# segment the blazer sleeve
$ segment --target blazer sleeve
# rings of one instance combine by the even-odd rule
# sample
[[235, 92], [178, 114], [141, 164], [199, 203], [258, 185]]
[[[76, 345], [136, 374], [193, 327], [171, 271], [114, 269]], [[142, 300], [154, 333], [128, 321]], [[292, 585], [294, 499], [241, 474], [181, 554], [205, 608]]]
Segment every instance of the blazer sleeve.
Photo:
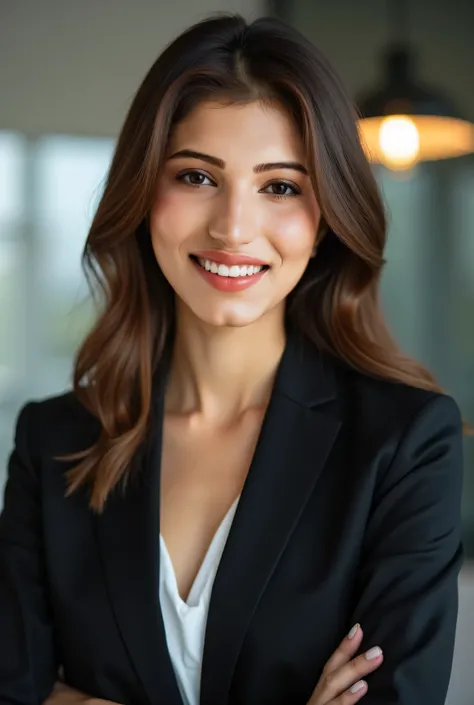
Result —
[[0, 516], [0, 705], [39, 705], [51, 692], [58, 673], [58, 666], [55, 654], [51, 611], [49, 601], [42, 535], [42, 515], [40, 499], [40, 482], [38, 462], [34, 463], [31, 442], [30, 417], [36, 402], [28, 402], [20, 411], [16, 422], [14, 447], [9, 458], [3, 510]]
[[447, 396], [435, 395], [424, 406], [405, 431], [389, 467], [379, 481], [365, 535], [364, 548], [358, 572], [353, 623], [359, 622], [364, 630], [363, 650], [379, 644], [384, 653], [384, 662], [378, 670], [367, 677], [368, 692], [363, 699], [364, 705], [444, 705], [451, 672], [458, 606], [458, 591], [457, 580], [463, 557], [460, 520], [463, 457], [462, 444], [462, 424], [459, 410], [454, 400]]

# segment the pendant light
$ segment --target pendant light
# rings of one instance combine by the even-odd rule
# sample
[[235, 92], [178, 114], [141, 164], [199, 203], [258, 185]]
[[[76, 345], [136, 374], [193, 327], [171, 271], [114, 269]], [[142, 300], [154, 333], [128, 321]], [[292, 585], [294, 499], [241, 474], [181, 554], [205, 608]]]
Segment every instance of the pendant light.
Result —
[[474, 151], [474, 125], [458, 112], [457, 108], [444, 93], [419, 81], [417, 77], [413, 50], [408, 41], [407, 4], [405, 0], [389, 0], [389, 18], [392, 41], [385, 54], [384, 61], [386, 71], [385, 84], [373, 92], [360, 98], [358, 105], [360, 114], [359, 129], [362, 142], [370, 160], [394, 170], [409, 169], [418, 162], [458, 157]]

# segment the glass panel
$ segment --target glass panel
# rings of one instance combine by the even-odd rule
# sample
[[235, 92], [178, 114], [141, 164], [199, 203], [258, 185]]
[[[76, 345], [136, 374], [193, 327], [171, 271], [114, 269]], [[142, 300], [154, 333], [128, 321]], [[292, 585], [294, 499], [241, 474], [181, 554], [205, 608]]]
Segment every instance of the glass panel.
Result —
[[40, 262], [38, 284], [41, 290], [42, 343], [45, 368], [45, 384], [56, 389], [69, 383], [72, 356], [90, 322], [92, 310], [85, 278], [81, 268], [81, 256], [88, 230], [101, 194], [114, 147], [113, 139], [90, 139], [66, 136], [52, 136], [42, 139], [38, 146], [36, 165], [37, 209], [37, 235], [40, 245]]
[[23, 182], [25, 140], [22, 136], [11, 132], [0, 132], [0, 237], [4, 237], [7, 224], [19, 219], [23, 216], [24, 203]]
[[21, 361], [22, 353], [21, 336], [22, 318], [20, 294], [21, 288], [21, 251], [23, 226], [25, 217], [24, 180], [25, 153], [26, 141], [22, 136], [11, 132], [0, 132], [0, 314], [0, 406], [7, 404], [16, 392], [22, 369]]
[[[456, 353], [455, 371], [456, 375], [456, 396], [469, 423], [474, 427], [474, 157], [462, 161], [461, 165], [453, 174], [453, 226], [450, 234], [453, 244], [453, 250], [456, 296], [452, 309], [452, 315], [456, 324], [457, 338], [452, 343]], [[465, 440], [465, 472], [464, 479], [463, 512], [465, 527], [466, 553], [470, 558], [474, 557], [474, 437]]]
[[[474, 427], [474, 159], [468, 158], [421, 165], [409, 175], [401, 176], [382, 169], [376, 171], [389, 208], [389, 235], [386, 253], [387, 264], [382, 281], [382, 292], [385, 312], [400, 344], [405, 351], [413, 355], [433, 371], [443, 388], [456, 399], [467, 422]], [[465, 473], [463, 503], [463, 514], [466, 553], [474, 557], [474, 438], [465, 437]]]
[[15, 394], [18, 388], [21, 365], [19, 358], [22, 353], [20, 342], [22, 315], [21, 317], [19, 289], [21, 281], [20, 243], [10, 240], [0, 239], [0, 375], [0, 405], [9, 402]]
[[[25, 327], [22, 286], [23, 282], [22, 270], [24, 253], [23, 242], [25, 211], [24, 173], [26, 150], [26, 140], [20, 135], [12, 132], [0, 131], [0, 489], [3, 485], [6, 460], [12, 443], [12, 427], [17, 401], [21, 393], [24, 378], [25, 362], [24, 355], [25, 347], [23, 338]], [[0, 497], [0, 509], [3, 501]]]

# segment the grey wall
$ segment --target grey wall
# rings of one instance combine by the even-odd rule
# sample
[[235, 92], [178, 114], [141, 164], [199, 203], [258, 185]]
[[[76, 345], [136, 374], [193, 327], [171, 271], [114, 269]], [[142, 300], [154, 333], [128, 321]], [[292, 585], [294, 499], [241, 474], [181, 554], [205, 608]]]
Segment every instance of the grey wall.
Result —
[[[378, 63], [379, 54], [390, 35], [388, 8], [393, 2], [378, 0], [330, 0], [292, 0], [292, 23], [313, 40], [330, 59], [341, 75], [354, 96], [364, 87], [373, 86], [381, 76]], [[418, 53], [420, 74], [427, 81], [445, 88], [471, 119], [474, 120], [474, 0], [408, 0], [410, 36]]]
[[188, 25], [211, 12], [235, 10], [250, 18], [262, 15], [263, 0], [79, 0], [0, 0], [0, 129], [13, 129], [31, 135], [56, 132], [97, 136], [113, 136], [117, 133], [134, 92], [154, 60], [167, 42]]

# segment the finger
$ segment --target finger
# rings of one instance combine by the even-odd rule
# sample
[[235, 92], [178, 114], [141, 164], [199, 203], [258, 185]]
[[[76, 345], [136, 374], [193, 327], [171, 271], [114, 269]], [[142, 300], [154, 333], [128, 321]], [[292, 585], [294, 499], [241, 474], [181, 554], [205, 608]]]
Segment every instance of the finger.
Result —
[[353, 686], [337, 697], [329, 702], [327, 705], [353, 705], [359, 701], [368, 691], [368, 687], [366, 682], [362, 680], [356, 682]]
[[55, 683], [51, 694], [54, 695], [62, 695], [79, 692], [72, 688], [61, 681], [56, 681]]
[[59, 680], [55, 684], [52, 691], [43, 703], [43, 705], [66, 705], [80, 702], [82, 700], [77, 697], [77, 692]]
[[363, 631], [359, 624], [355, 624], [332, 655], [326, 664], [323, 670], [323, 673], [331, 673], [345, 664], [357, 653], [363, 637]]
[[383, 663], [383, 653], [379, 646], [370, 649], [363, 654], [345, 664], [338, 669], [322, 676], [323, 680], [323, 686], [321, 690], [322, 699], [320, 703], [327, 703], [332, 705], [332, 700], [340, 696], [346, 691], [355, 686], [364, 677], [378, 668]]

